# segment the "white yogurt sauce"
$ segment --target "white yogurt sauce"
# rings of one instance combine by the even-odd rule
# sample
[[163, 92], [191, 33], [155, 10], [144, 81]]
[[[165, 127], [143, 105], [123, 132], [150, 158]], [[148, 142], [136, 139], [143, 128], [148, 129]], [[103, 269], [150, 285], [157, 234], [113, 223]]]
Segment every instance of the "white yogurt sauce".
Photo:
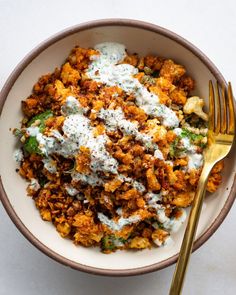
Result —
[[[82, 146], [89, 148], [91, 155], [91, 162], [90, 167], [94, 172], [101, 171], [113, 173], [117, 173], [118, 163], [107, 151], [105, 145], [108, 140], [107, 135], [100, 135], [95, 138], [94, 135], [94, 128], [90, 126], [90, 120], [83, 115], [84, 114], [77, 114], [69, 115], [66, 119], [62, 128], [65, 136], [78, 146], [76, 150], [78, 152], [79, 147]], [[60, 151], [56, 151], [60, 153]]]
[[39, 127], [35, 126], [26, 128], [26, 131], [27, 135], [34, 137], [35, 137], [39, 145], [40, 146], [38, 146], [42, 153], [43, 153], [47, 158], [51, 151], [55, 149], [55, 145], [56, 143], [54, 138], [52, 137], [48, 137], [42, 134], [40, 131]]
[[179, 125], [179, 121], [174, 111], [164, 105], [159, 103], [159, 98], [154, 94], [149, 92], [146, 87], [141, 84], [138, 79], [134, 78], [133, 76], [138, 73], [138, 69], [131, 65], [127, 64], [117, 64], [123, 61], [126, 55], [125, 46], [121, 44], [117, 43], [108, 42], [104, 42], [95, 46], [95, 49], [99, 51], [100, 55], [95, 55], [92, 57], [92, 61], [88, 68], [87, 73], [88, 77], [98, 82], [101, 82], [109, 86], [117, 86], [119, 87], [129, 94], [132, 93], [135, 95], [136, 100], [136, 104], [148, 114], [148, 115], [161, 118], [163, 125], [170, 127], [176, 127]]
[[55, 161], [50, 157], [46, 158], [45, 157], [42, 161], [44, 164], [44, 168], [50, 172], [50, 173], [55, 174], [57, 171], [56, 161]]
[[182, 214], [177, 218], [169, 218], [169, 219], [168, 223], [167, 220], [163, 225], [163, 227], [173, 233], [178, 232], [180, 228], [186, 219], [187, 216], [186, 211], [182, 208], [178, 208], [179, 212], [180, 210]]
[[149, 192], [145, 195], [145, 199], [149, 202], [147, 203], [152, 206], [152, 205], [157, 204], [155, 203], [162, 200], [162, 195], [161, 193], [157, 194], [150, 192]]
[[102, 178], [97, 176], [95, 173], [88, 174], [84, 174], [73, 171], [71, 175], [73, 181], [77, 182], [79, 181], [83, 183], [90, 184], [88, 185], [94, 186], [103, 185], [104, 182]]
[[79, 191], [71, 185], [69, 184], [65, 184], [64, 186], [67, 193], [71, 196], [75, 196], [80, 193], [79, 192]]
[[72, 96], [68, 96], [64, 105], [62, 106], [61, 111], [63, 115], [69, 115], [77, 113], [83, 113], [87, 110], [84, 108], [83, 109], [79, 102], [76, 98]]
[[159, 205], [157, 209], [157, 218], [160, 223], [162, 223], [163, 227], [163, 228], [172, 233], [177, 232], [186, 219], [186, 212], [184, 209], [180, 208], [177, 209], [182, 213], [180, 217], [177, 218], [173, 217], [170, 218], [165, 215], [165, 208], [160, 205]]
[[186, 155], [188, 159], [188, 171], [192, 170], [193, 169], [198, 169], [202, 167], [203, 163], [203, 155], [196, 152], [196, 146], [192, 144], [191, 143], [189, 138], [185, 137], [181, 137], [181, 136], [183, 130], [181, 129], [183, 128], [176, 128], [172, 131], [176, 132], [174, 133], [181, 138], [180, 141], [186, 151], [185, 152]]
[[20, 149], [21, 148], [17, 149], [14, 151], [13, 156], [14, 160], [18, 163], [21, 163], [22, 162], [24, 158], [22, 150]]
[[169, 236], [165, 239], [163, 246], [168, 247], [172, 246], [174, 243], [173, 239]]
[[147, 202], [149, 207], [156, 209], [157, 213], [157, 217], [158, 221], [162, 224], [163, 228], [170, 232], [176, 232], [178, 231], [185, 220], [186, 218], [186, 212], [184, 209], [180, 208], [177, 210], [181, 211], [181, 213], [180, 217], [177, 218], [173, 217], [169, 218], [165, 213], [165, 207], [163, 207], [163, 205], [156, 203], [161, 200], [162, 193], [158, 194], [150, 193], [150, 192], [145, 196], [147, 200]]
[[34, 126], [32, 127], [28, 127], [26, 130], [27, 135], [31, 136], [35, 136], [35, 137], [40, 133], [39, 128], [40, 127]]
[[154, 153], [154, 157], [157, 159], [164, 160], [163, 154], [162, 153], [159, 149], [155, 149]]
[[121, 174], [119, 174], [118, 177], [118, 179], [122, 181], [123, 182], [127, 182], [131, 184], [134, 188], [142, 193], [143, 192], [146, 190], [144, 185], [141, 183], [129, 177], [127, 177]]
[[122, 217], [121, 216], [117, 222], [114, 222], [116, 221], [110, 219], [102, 213], [98, 213], [98, 218], [100, 221], [101, 222], [106, 225], [112, 230], [114, 231], [118, 231], [122, 229], [124, 226], [139, 222], [141, 219], [141, 217], [139, 216], [131, 216], [127, 218]]
[[74, 112], [78, 111], [78, 113], [74, 113], [67, 116], [65, 120], [62, 129], [64, 134], [63, 136], [57, 131], [51, 134], [55, 137], [49, 137], [44, 135], [40, 132], [38, 127], [31, 127], [27, 128], [26, 132], [31, 136], [35, 136], [39, 144], [39, 147], [43, 154], [47, 156], [54, 153], [61, 155], [67, 158], [73, 156], [78, 152], [80, 147], [83, 146], [89, 148], [91, 155], [91, 162], [90, 166], [93, 172], [102, 171], [117, 174], [118, 163], [107, 151], [105, 145], [109, 138], [105, 135], [101, 135], [94, 138], [94, 128], [90, 124], [90, 120], [86, 117], [85, 117], [80, 109], [76, 99], [70, 96], [66, 101], [67, 107], [64, 107], [64, 112], [68, 112], [70, 110], [69, 106], [73, 105], [79, 108], [72, 107]]
[[193, 154], [188, 154], [188, 166], [189, 170], [196, 169], [198, 169], [203, 166], [203, 158], [202, 154], [198, 154], [197, 153]]
[[122, 207], [118, 207], [116, 211], [116, 213], [120, 216], [122, 216], [123, 212]]
[[37, 179], [33, 178], [30, 180], [30, 183], [28, 187], [29, 189], [34, 191], [37, 192], [40, 188], [40, 186]]

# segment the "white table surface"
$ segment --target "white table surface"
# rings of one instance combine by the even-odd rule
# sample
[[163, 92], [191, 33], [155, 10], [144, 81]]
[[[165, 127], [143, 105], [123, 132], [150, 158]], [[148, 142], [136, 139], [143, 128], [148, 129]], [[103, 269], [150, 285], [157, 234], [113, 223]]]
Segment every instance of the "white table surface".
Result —
[[[228, 0], [180, 0], [176, 1], [164, 0], [116, 0], [83, 0], [63, 1], [59, 0], [47, 1], [0, 0], [0, 89], [10, 73], [18, 62], [35, 46], [49, 36], [69, 26], [89, 20], [111, 17], [140, 19], [154, 23], [167, 28], [183, 36], [198, 47], [216, 64], [227, 80], [231, 80], [236, 93], [236, 73], [235, 69], [236, 39], [236, 0]], [[137, 277], [117, 278], [110, 278], [91, 275], [70, 269], [50, 259], [36, 249], [21, 235], [12, 222], [0, 204], [0, 295], [40, 295], [66, 295], [81, 294], [90, 295], [94, 294], [133, 295], [162, 295], [167, 294], [174, 268], [173, 266], [157, 272]], [[236, 208], [234, 205], [225, 221], [211, 239], [196, 252], [192, 256], [183, 295], [204, 295], [208, 294], [221, 295], [231, 295], [236, 294], [236, 233], [235, 226]]]

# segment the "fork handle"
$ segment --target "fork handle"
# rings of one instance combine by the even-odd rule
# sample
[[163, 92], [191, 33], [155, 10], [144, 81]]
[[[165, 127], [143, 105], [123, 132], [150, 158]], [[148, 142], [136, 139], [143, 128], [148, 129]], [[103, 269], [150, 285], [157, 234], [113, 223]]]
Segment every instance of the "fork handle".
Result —
[[213, 166], [211, 163], [205, 163], [203, 167], [201, 175], [198, 184], [196, 193], [188, 221], [181, 247], [177, 263], [172, 281], [170, 290], [169, 295], [177, 295], [181, 294], [182, 289], [185, 276], [191, 252], [192, 252], [193, 243], [200, 215], [205, 194], [207, 181], [211, 170]]

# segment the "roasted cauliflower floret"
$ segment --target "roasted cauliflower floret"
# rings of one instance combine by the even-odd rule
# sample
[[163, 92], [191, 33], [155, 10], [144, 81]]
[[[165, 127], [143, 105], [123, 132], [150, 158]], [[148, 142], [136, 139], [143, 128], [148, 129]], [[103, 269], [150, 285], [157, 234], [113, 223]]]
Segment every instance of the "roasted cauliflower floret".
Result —
[[187, 114], [195, 113], [198, 116], [205, 121], [209, 120], [208, 119], [208, 116], [202, 109], [204, 105], [204, 100], [196, 96], [194, 96], [189, 98], [188, 98], [183, 108], [184, 113]]
[[165, 243], [165, 240], [169, 237], [169, 233], [166, 231], [162, 229], [159, 229], [159, 228], [155, 230], [152, 234], [152, 239], [155, 244], [160, 247], [161, 246]]

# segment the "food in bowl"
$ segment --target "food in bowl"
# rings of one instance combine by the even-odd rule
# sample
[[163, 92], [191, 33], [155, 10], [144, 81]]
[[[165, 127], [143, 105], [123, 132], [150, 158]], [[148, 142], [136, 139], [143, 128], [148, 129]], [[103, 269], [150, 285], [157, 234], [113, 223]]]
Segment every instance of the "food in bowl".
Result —
[[[203, 151], [207, 144], [207, 115], [203, 110], [204, 100], [192, 94], [195, 82], [186, 73], [185, 68], [167, 57], [150, 56], [140, 57], [136, 54], [127, 54], [124, 44], [105, 42], [88, 49], [77, 47], [73, 49], [63, 65], [52, 73], [42, 76], [34, 86], [31, 95], [22, 102], [23, 119], [21, 129], [14, 129], [14, 133], [22, 143], [22, 147], [15, 152], [15, 158], [20, 163], [19, 174], [30, 182], [27, 191], [34, 200], [43, 220], [52, 222], [62, 237], [71, 239], [74, 243], [88, 247], [98, 245], [105, 254], [119, 249], [140, 249], [164, 246], [171, 242], [171, 233], [178, 231], [186, 217], [185, 208], [191, 205], [203, 162]], [[211, 193], [216, 190], [221, 180], [220, 172], [224, 166], [222, 161], [215, 166], [209, 179], [207, 188]]]

